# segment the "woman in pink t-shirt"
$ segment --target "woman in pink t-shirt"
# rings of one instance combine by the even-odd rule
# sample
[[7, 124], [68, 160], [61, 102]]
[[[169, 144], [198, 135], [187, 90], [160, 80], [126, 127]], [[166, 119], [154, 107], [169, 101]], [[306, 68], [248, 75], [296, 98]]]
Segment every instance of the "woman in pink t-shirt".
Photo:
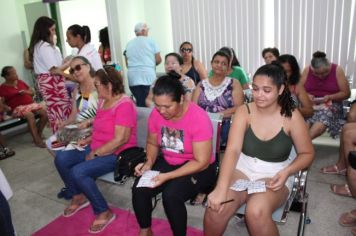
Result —
[[101, 69], [96, 72], [94, 84], [97, 90], [99, 98], [98, 110], [94, 119], [85, 120], [77, 126], [84, 128], [93, 125], [92, 136], [78, 142], [78, 145], [87, 145], [84, 151], [75, 150], [63, 151], [58, 153], [55, 159], [55, 165], [60, 175], [66, 186], [73, 196], [71, 204], [64, 210], [63, 217], [70, 217], [80, 210], [91, 204], [96, 217], [89, 229], [89, 233], [98, 233], [105, 229], [107, 225], [114, 221], [116, 216], [109, 208], [107, 203], [95, 183], [95, 179], [114, 170], [117, 154], [123, 150], [136, 145], [136, 109], [133, 102], [124, 92], [124, 86], [120, 74], [111, 67], [106, 67], [105, 69]]
[[[140, 179], [138, 177], [132, 189], [133, 194], [132, 199], [136, 218], [141, 228], [140, 235], [152, 235], [151, 225], [152, 203], [152, 197], [162, 192], [163, 205], [174, 235], [185, 235], [187, 226], [187, 214], [185, 202], [198, 194], [203, 189], [211, 188], [214, 183], [216, 170], [212, 147], [213, 128], [207, 113], [195, 104], [184, 100], [184, 89], [182, 84], [176, 74], [169, 74], [159, 78], [156, 82], [153, 91], [153, 99], [155, 106], [148, 120], [147, 155], [147, 162], [136, 165], [135, 172], [137, 176], [141, 176], [144, 172], [152, 170], [159, 171], [158, 175], [152, 179], [153, 183], [152, 187], [136, 187]], [[199, 125], [195, 122], [199, 120]]]

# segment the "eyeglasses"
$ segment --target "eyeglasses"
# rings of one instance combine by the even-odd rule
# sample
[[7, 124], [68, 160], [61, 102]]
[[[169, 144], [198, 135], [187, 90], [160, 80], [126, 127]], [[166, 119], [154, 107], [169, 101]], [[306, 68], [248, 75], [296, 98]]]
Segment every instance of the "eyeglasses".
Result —
[[182, 48], [179, 50], [183, 53], [186, 52], [190, 53], [194, 50], [191, 48]]
[[74, 74], [75, 71], [80, 71], [81, 70], [81, 66], [85, 65], [87, 64], [79, 64], [75, 66], [73, 67], [75, 68], [70, 68], [69, 72], [70, 74]]

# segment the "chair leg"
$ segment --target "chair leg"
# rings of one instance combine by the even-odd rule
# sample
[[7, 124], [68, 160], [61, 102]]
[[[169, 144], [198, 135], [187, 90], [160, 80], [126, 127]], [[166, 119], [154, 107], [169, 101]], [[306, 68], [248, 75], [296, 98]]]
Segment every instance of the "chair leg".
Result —
[[302, 208], [300, 214], [300, 218], [298, 228], [298, 236], [303, 236], [304, 234], [305, 224], [311, 222], [306, 222], [311, 220], [309, 218], [308, 220], [307, 213], [308, 197], [308, 193], [305, 193], [304, 198], [302, 200]]

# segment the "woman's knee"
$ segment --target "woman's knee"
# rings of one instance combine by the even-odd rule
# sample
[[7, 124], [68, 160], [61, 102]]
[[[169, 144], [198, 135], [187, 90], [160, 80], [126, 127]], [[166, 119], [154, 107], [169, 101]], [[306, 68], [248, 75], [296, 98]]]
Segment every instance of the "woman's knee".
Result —
[[247, 204], [245, 214], [248, 224], [257, 224], [261, 223], [266, 222], [267, 219], [271, 219], [272, 217], [272, 212], [268, 207], [254, 204]]

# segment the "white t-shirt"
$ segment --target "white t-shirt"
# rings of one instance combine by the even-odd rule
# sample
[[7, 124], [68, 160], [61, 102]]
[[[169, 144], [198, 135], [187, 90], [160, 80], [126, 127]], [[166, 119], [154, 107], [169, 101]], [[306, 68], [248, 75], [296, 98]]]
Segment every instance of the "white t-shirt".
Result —
[[77, 55], [80, 56], [82, 56], [88, 59], [88, 60], [91, 64], [94, 70], [96, 71], [103, 68], [99, 53], [98, 52], [95, 48], [93, 44], [87, 43], [81, 48]]
[[52, 45], [47, 42], [41, 40], [41, 41], [36, 44], [34, 48], [33, 62], [35, 75], [36, 74], [47, 73], [49, 73], [50, 68], [54, 67], [53, 66], [57, 67], [61, 66], [63, 59], [60, 51], [58, 47]]

